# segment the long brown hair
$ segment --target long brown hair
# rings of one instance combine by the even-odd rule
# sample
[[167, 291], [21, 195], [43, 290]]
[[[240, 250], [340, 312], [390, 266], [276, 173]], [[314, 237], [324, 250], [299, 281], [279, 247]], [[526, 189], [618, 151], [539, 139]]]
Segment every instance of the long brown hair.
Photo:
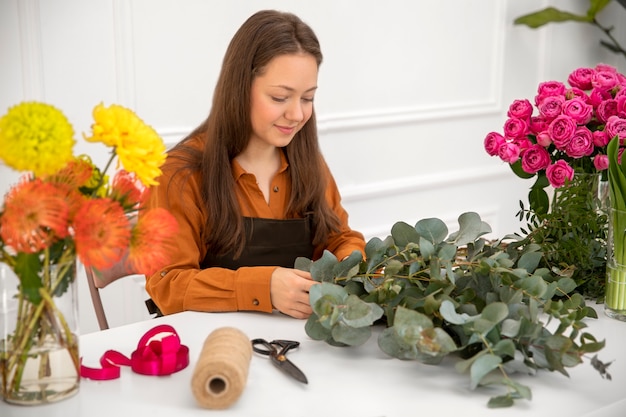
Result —
[[[322, 55], [317, 37], [310, 27], [294, 14], [270, 10], [264, 10], [254, 14], [241, 26], [232, 39], [225, 54], [221, 71], [214, 92], [212, 107], [207, 119], [174, 148], [190, 170], [201, 172], [201, 195], [206, 211], [206, 221], [203, 236], [209, 252], [222, 256], [234, 248], [238, 257], [245, 244], [243, 220], [236, 196], [230, 161], [245, 149], [252, 134], [251, 115], [251, 86], [255, 76], [261, 74], [268, 63], [275, 57], [286, 54], [307, 53], [315, 57], [318, 67], [322, 61]], [[325, 200], [326, 181], [323, 157], [319, 148], [315, 114], [314, 110], [310, 119], [284, 149], [289, 165], [291, 180], [291, 196], [287, 208], [287, 217], [301, 217], [309, 213], [313, 216], [314, 233], [313, 244], [322, 244], [331, 232], [339, 230], [340, 222]], [[199, 151], [187, 145], [188, 140], [198, 136], [203, 139], [204, 149]]]

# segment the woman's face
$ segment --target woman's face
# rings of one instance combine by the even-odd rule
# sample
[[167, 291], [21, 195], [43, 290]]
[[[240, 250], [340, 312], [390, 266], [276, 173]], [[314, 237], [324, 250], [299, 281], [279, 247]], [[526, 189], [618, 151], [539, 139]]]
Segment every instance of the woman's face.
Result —
[[316, 60], [311, 54], [295, 54], [281, 55], [272, 59], [265, 68], [264, 72], [253, 80], [251, 91], [251, 112], [252, 134], [249, 145], [262, 146], [284, 147], [290, 143], [294, 136], [311, 117], [313, 109], [313, 99], [317, 86], [318, 68]]

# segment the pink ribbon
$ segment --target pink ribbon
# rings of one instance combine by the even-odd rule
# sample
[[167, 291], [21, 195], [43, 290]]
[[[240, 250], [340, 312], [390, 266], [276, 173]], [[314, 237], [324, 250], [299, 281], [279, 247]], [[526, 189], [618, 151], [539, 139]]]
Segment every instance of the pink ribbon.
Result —
[[[172, 326], [159, 324], [144, 334], [140, 340], [136, 349], [129, 358], [119, 352], [112, 350], [106, 351], [100, 359], [101, 368], [92, 368], [84, 366], [81, 359], [81, 376], [93, 380], [107, 380], [120, 378], [120, 366], [130, 366], [133, 371], [140, 374], [162, 376], [171, 374], [181, 370], [189, 365], [189, 351], [188, 347], [180, 343], [180, 338]], [[156, 335], [167, 334], [159, 340], [152, 340]]]

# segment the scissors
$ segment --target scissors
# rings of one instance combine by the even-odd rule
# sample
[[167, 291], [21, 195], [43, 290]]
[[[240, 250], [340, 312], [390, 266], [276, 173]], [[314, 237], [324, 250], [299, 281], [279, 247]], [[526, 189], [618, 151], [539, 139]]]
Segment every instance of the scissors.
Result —
[[286, 353], [290, 350], [298, 347], [300, 343], [296, 341], [284, 340], [275, 340], [268, 342], [264, 339], [258, 338], [251, 341], [253, 349], [256, 352], [268, 356], [273, 364], [286, 374], [305, 384], [308, 384], [308, 380], [302, 371], [286, 358]]

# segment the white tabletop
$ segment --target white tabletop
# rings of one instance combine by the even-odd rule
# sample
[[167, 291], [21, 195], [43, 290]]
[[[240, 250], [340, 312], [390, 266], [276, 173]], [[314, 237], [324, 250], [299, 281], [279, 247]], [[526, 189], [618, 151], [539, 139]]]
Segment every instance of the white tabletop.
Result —
[[[309, 339], [304, 330], [305, 322], [278, 314], [268, 315], [260, 313], [204, 313], [186, 312], [80, 336], [80, 353], [86, 366], [97, 367], [100, 356], [108, 349], [118, 350], [128, 356], [135, 350], [140, 337], [157, 324], [169, 324], [175, 328], [184, 344], [190, 348], [190, 364], [185, 370], [163, 377], [140, 375], [123, 366], [120, 379], [105, 381], [82, 380], [79, 394], [56, 404], [33, 407], [13, 406], [0, 402], [0, 416], [60, 416], [117, 417], [134, 415], [151, 417], [208, 416], [358, 416], [457, 415], [465, 417], [477, 416], [534, 417], [549, 416], [620, 417], [626, 415], [626, 323], [605, 317], [600, 306], [598, 320], [588, 320], [588, 331], [600, 340], [606, 339], [607, 346], [598, 354], [602, 362], [614, 361], [609, 368], [613, 380], [603, 379], [591, 366], [587, 357], [584, 363], [568, 370], [570, 378], [555, 372], [541, 371], [535, 376], [516, 376], [517, 380], [532, 388], [532, 401], [519, 400], [511, 409], [488, 409], [486, 403], [491, 396], [501, 393], [501, 388], [480, 388], [474, 391], [469, 390], [469, 377], [456, 371], [453, 365], [456, 358], [452, 358], [439, 365], [426, 365], [413, 361], [403, 361], [386, 356], [378, 347], [375, 332], [365, 345], [358, 347], [335, 347]], [[289, 358], [308, 376], [309, 384], [304, 385], [289, 378], [274, 368], [266, 357], [253, 353], [246, 387], [238, 401], [228, 409], [220, 411], [198, 407], [190, 387], [191, 377], [205, 338], [214, 330], [224, 326], [236, 327], [252, 338], [291, 339], [301, 341], [301, 348], [289, 353]]]

